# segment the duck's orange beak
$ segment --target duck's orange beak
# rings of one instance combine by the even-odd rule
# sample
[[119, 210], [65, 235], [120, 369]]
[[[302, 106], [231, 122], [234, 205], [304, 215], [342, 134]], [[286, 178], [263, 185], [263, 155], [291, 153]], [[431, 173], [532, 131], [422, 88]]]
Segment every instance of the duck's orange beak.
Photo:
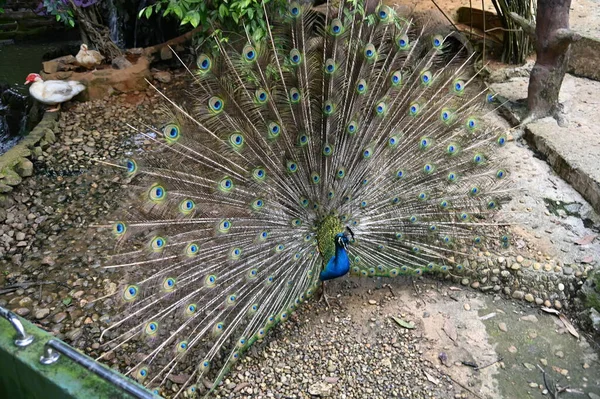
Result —
[[24, 83], [25, 85], [29, 85], [27, 84], [32, 83], [28, 80], [27, 79]]

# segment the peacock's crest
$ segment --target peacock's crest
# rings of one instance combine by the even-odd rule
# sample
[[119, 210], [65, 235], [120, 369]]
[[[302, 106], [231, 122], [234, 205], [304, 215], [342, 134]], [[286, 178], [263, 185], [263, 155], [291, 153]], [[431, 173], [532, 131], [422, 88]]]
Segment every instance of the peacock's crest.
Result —
[[114, 295], [115, 304], [123, 305], [119, 317], [102, 334], [110, 351], [127, 347], [138, 352], [127, 373], [151, 387], [163, 386], [170, 374], [187, 375], [177, 394], [195, 391], [198, 378], [209, 375], [217, 383], [248, 347], [289, 315], [318, 288], [320, 271], [336, 251], [335, 236], [346, 232], [351, 273], [366, 276], [419, 275], [428, 272], [446, 273], [452, 269], [451, 258], [465, 247], [499, 240], [485, 226], [494, 224], [490, 217], [502, 201], [507, 173], [494, 159], [494, 149], [505, 144], [507, 137], [485, 123], [486, 102], [494, 100], [476, 79], [472, 55], [453, 32], [446, 32], [438, 25], [423, 25], [383, 4], [369, 15], [359, 1], [350, 1], [324, 15], [297, 3], [291, 3], [281, 15], [273, 15], [265, 8], [270, 30], [262, 42], [216, 43], [214, 52], [207, 51], [197, 56], [197, 69], [191, 74], [193, 106], [186, 108], [165, 97], [169, 107], [165, 125], [145, 135], [158, 149], [121, 165], [136, 187], [132, 205], [111, 226], [119, 245], [107, 266], [127, 273], [119, 292]]

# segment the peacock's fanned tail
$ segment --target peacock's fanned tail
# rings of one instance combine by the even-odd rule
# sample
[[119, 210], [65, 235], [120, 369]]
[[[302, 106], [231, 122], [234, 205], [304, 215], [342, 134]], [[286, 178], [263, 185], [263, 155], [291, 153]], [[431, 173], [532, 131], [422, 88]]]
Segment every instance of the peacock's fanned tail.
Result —
[[269, 28], [267, 38], [235, 45], [217, 41], [214, 52], [201, 54], [191, 78], [194, 107], [187, 109], [166, 98], [168, 123], [146, 137], [156, 143], [156, 150], [125, 162], [126, 173], [132, 178], [131, 203], [112, 229], [118, 240], [117, 250], [105, 267], [121, 270], [127, 279], [113, 296], [121, 311], [102, 335], [109, 351], [134, 351], [127, 373], [151, 387], [164, 386], [170, 376], [178, 375], [178, 394], [194, 391], [199, 380], [209, 377], [216, 385], [242, 353], [314, 293], [323, 264], [334, 254], [333, 237], [349, 226], [355, 237], [349, 249], [354, 274], [386, 276], [450, 271], [452, 258], [466, 246], [483, 245], [493, 238], [486, 226], [495, 224], [490, 217], [504, 196], [506, 171], [494, 161], [493, 151], [507, 139], [484, 122], [488, 95], [475, 78], [473, 55], [456, 35], [437, 24], [422, 24], [383, 5], [367, 16], [361, 2], [349, 1], [325, 15], [292, 2], [281, 15], [264, 8]]

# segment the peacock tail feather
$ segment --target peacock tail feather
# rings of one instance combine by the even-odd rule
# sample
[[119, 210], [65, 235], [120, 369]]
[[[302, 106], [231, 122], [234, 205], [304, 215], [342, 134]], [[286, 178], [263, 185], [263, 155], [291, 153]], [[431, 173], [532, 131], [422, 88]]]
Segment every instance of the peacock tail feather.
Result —
[[[131, 180], [122, 216], [111, 225], [118, 244], [105, 268], [125, 270], [127, 278], [113, 295], [120, 312], [101, 336], [108, 350], [136, 350], [127, 374], [152, 387], [164, 386], [170, 374], [187, 375], [186, 382], [177, 386], [177, 395], [195, 392], [198, 380], [211, 374], [215, 387], [240, 356], [312, 295], [318, 287], [320, 271], [335, 252], [334, 237], [350, 228], [353, 234], [349, 250], [352, 274], [368, 276], [420, 275], [426, 272], [449, 273], [453, 267], [451, 259], [472, 245], [507, 244], [507, 237], [495, 237], [492, 216], [506, 195], [506, 172], [493, 156], [496, 148], [505, 144], [507, 137], [484, 121], [490, 96], [475, 77], [474, 57], [457, 34], [438, 24], [422, 24], [382, 4], [370, 15], [360, 1], [353, 0], [324, 15], [297, 3], [290, 3], [281, 15], [264, 8], [269, 28], [267, 37], [258, 43], [249, 38], [240, 45], [220, 42], [197, 58], [197, 69], [190, 74], [192, 107], [180, 106], [166, 96], [165, 125], [144, 134], [157, 148], [120, 165]], [[193, 368], [182, 358], [192, 359]]]

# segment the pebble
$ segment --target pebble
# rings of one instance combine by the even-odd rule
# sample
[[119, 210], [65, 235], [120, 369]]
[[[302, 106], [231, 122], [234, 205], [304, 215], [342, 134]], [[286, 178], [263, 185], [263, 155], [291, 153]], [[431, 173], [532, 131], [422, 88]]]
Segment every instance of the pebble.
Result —
[[502, 322], [498, 323], [498, 326], [499, 330], [504, 331], [502, 332], [506, 332], [508, 331], [506, 323]]
[[537, 317], [534, 315], [527, 315], [520, 317], [521, 322], [522, 321], [526, 321], [534, 323], [537, 323], [538, 321]]
[[464, 304], [464, 308], [466, 311], [470, 311], [471, 309], [471, 308], [470, 304], [466, 303]]
[[557, 351], [556, 353], [555, 351], [555, 356], [556, 356], [562, 359], [563, 357], [564, 359], [564, 355], [563, 351]]
[[43, 309], [37, 309], [35, 312], [35, 318], [39, 320], [44, 318], [50, 314], [50, 310], [46, 308], [41, 308]]

